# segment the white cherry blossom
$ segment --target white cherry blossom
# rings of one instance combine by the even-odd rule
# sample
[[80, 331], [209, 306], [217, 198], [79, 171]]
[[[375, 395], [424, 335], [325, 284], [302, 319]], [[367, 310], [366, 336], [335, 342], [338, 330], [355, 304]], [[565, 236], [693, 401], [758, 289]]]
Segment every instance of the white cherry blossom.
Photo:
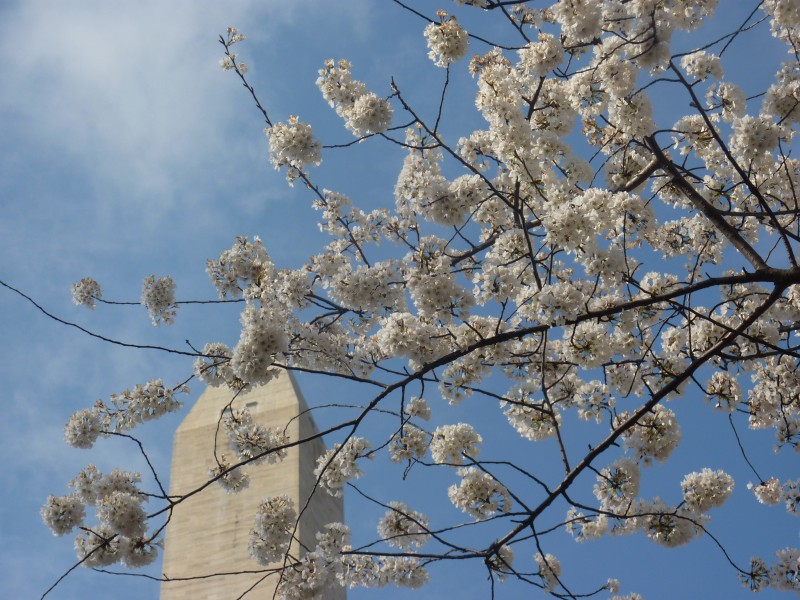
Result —
[[[756, 501], [786, 518], [800, 513], [800, 481], [791, 474], [792, 451], [769, 456], [757, 447], [765, 431], [777, 450], [800, 450], [800, 379], [797, 362], [800, 327], [800, 161], [793, 154], [800, 117], [800, 9], [796, 0], [742, 0], [752, 20], [733, 24], [717, 0], [553, 0], [541, 3], [455, 0], [456, 17], [419, 3], [389, 3], [428, 22], [398, 71], [380, 55], [359, 66], [370, 86], [347, 59], [325, 60], [315, 82], [323, 100], [355, 139], [339, 141], [321, 113], [272, 121], [275, 86], [264, 95], [243, 61], [245, 36], [232, 27], [222, 37], [222, 68], [244, 83], [266, 123], [269, 159], [313, 210], [296, 248], [266, 250], [274, 241], [240, 235], [206, 264], [212, 297], [239, 303], [240, 323], [227, 343], [193, 339], [180, 349], [158, 345], [194, 362], [178, 383], [194, 376], [233, 398], [289, 369], [331, 382], [329, 396], [311, 404], [332, 448], [317, 451], [315, 491], [354, 501], [358, 524], [316, 523], [316, 543], [307, 533], [305, 498], [266, 497], [253, 516], [249, 552], [277, 583], [276, 598], [314, 599], [344, 587], [424, 586], [442, 561], [460, 561], [496, 582], [529, 583], [553, 594], [641, 599], [605, 574], [590, 587], [571, 585], [577, 575], [548, 551], [565, 528], [587, 553], [604, 536], [636, 535], [673, 550], [711, 534], [748, 589], [799, 590], [798, 550], [779, 542], [774, 559], [749, 558], [710, 527], [710, 515], [729, 511], [737, 494], [732, 475], [751, 468]], [[69, 482], [69, 494], [49, 496], [40, 516], [56, 536], [79, 529], [74, 548], [86, 567], [142, 567], [157, 559], [161, 515], [183, 507], [150, 475], [88, 466]], [[180, 409], [185, 386], [153, 379], [76, 411], [63, 430], [68, 445], [86, 449], [116, 441], [136, 444], [132, 429]], [[232, 495], [248, 488], [252, 472], [295, 451], [289, 422], [264, 424], [247, 410], [229, 405], [220, 411], [216, 452], [207, 458], [208, 478]], [[178, 305], [173, 278], [150, 275], [139, 297], [155, 325], [173, 322]], [[137, 303], [108, 301], [96, 281], [88, 276], [72, 286], [73, 301], [86, 307]], [[739, 449], [719, 468], [709, 456], [731, 435]], [[751, 51], [752, 67], [735, 64], [735, 50], [768, 49], [785, 45], [788, 55]], [[409, 508], [394, 483], [426, 486]], [[678, 450], [684, 436], [693, 439], [691, 458]], [[662, 497], [643, 496], [663, 478]], [[356, 481], [376, 471], [386, 481]], [[315, 247], [317, 228], [326, 240]]]
[[445, 20], [442, 13], [442, 22], [438, 24], [432, 23], [427, 26], [424, 32], [430, 52], [429, 57], [437, 66], [446, 67], [451, 63], [459, 60], [465, 56], [467, 52], [469, 40], [466, 32], [453, 16]]
[[292, 530], [297, 517], [293, 501], [287, 495], [265, 498], [259, 506], [255, 519], [255, 524], [250, 532], [249, 551], [251, 555], [259, 564], [266, 565], [279, 560], [285, 555], [291, 540]]
[[102, 291], [98, 282], [90, 277], [86, 277], [77, 282], [72, 285], [71, 290], [73, 301], [76, 305], [81, 305], [91, 309], [95, 309], [96, 301], [102, 298]]

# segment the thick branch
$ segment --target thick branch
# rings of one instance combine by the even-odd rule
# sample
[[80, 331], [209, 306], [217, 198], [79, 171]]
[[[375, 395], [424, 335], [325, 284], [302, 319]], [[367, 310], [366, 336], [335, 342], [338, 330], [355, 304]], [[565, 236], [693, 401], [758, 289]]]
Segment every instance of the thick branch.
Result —
[[702, 366], [735, 340], [743, 332], [760, 318], [781, 296], [785, 288], [783, 285], [776, 285], [769, 297], [734, 331], [725, 336], [702, 356], [695, 360], [682, 372], [665, 385], [627, 419], [617, 427], [597, 446], [591, 449], [582, 460], [529, 516], [504, 537], [496, 541], [489, 549], [490, 553], [496, 552], [501, 546], [511, 541], [520, 533], [532, 525], [537, 517], [571, 486], [580, 474], [590, 466], [592, 462], [609, 448], [626, 432], [668, 395], [674, 392]]
[[668, 173], [672, 182], [708, 220], [712, 222], [715, 226], [736, 249], [757, 269], [767, 269], [768, 265], [755, 250], [741, 235], [737, 230], [724, 219], [699, 193], [692, 185], [688, 183], [671, 160], [667, 158], [653, 136], [648, 136], [644, 138], [648, 147], [658, 159], [658, 166]]

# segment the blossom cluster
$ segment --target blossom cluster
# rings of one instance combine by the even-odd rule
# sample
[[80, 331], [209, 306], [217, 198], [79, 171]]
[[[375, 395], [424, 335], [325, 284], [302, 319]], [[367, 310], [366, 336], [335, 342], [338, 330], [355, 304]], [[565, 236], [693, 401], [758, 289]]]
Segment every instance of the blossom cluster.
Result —
[[728, 499], [733, 491], [733, 479], [721, 470], [715, 471], [704, 467], [701, 472], [695, 472], [687, 475], [681, 483], [684, 494], [684, 501], [688, 507], [699, 512], [705, 512], [712, 508], [720, 506]]
[[388, 504], [389, 509], [378, 524], [378, 533], [388, 544], [403, 549], [408, 549], [424, 545], [430, 538], [428, 531], [429, 521], [427, 517], [419, 512], [412, 510], [402, 502], [393, 501]]
[[438, 427], [434, 432], [430, 444], [430, 449], [434, 462], [459, 465], [463, 463], [465, 457], [473, 458], [477, 457], [480, 451], [478, 444], [482, 443], [482, 438], [471, 425], [463, 423]]
[[224, 453], [221, 453], [216, 461], [216, 466], [209, 468], [208, 473], [210, 479], [216, 482], [227, 494], [236, 494], [248, 488], [250, 483], [250, 476], [246, 469], [234, 462], [230, 462]]
[[287, 166], [299, 171], [310, 165], [318, 166], [321, 162], [321, 143], [315, 139], [310, 125], [299, 121], [298, 116], [291, 116], [286, 123], [278, 123], [264, 131], [269, 139], [269, 157], [270, 161], [276, 169]]
[[[75, 491], [71, 494], [59, 497], [49, 496], [41, 511], [43, 522], [58, 536], [67, 534], [76, 528], [82, 529], [75, 539], [75, 549], [79, 559], [88, 567], [100, 567], [120, 562], [127, 567], [135, 568], [150, 564], [157, 556], [158, 542], [147, 535], [146, 514], [142, 506], [146, 498], [139, 490], [140, 477], [138, 473], [115, 470], [106, 474], [101, 473], [94, 465], [90, 465], [79, 473], [69, 484]], [[99, 524], [91, 526], [85, 524], [87, 506], [94, 507]]]
[[196, 358], [194, 364], [194, 373], [197, 378], [209, 385], [214, 387], [225, 385], [232, 390], [240, 391], [246, 388], [247, 384], [237, 377], [234, 373], [230, 363], [232, 351], [227, 345], [217, 342], [205, 344], [202, 352], [203, 356]]
[[[660, 462], [665, 461], [679, 444], [681, 439], [681, 431], [673, 411], [661, 405], [656, 405], [653, 410], [635, 422], [634, 426], [627, 430], [623, 435], [625, 447], [630, 450], [647, 465], [654, 459]], [[622, 422], [629, 416], [624, 412], [619, 415], [618, 419]]]
[[242, 297], [243, 292], [248, 296], [253, 295], [248, 291], [253, 287], [257, 288], [261, 281], [269, 277], [274, 267], [259, 237], [255, 237], [251, 243], [245, 236], [238, 236], [231, 248], [222, 252], [219, 258], [215, 260], [209, 259], [206, 264], [206, 270], [221, 299]]
[[178, 393], [189, 393], [189, 387], [184, 385], [174, 388], [165, 387], [161, 379], [148, 381], [145, 385], [138, 384], [131, 390], [126, 389], [121, 394], [112, 394], [107, 403], [99, 399], [91, 409], [81, 409], [71, 417], [65, 427], [64, 433], [66, 442], [75, 448], [90, 448], [99, 436], [127, 431], [146, 421], [157, 419], [166, 414], [179, 410], [184, 405], [174, 397]]
[[286, 495], [264, 498], [259, 507], [255, 517], [255, 524], [250, 532], [249, 551], [251, 555], [259, 564], [266, 565], [279, 560], [284, 557], [288, 549], [292, 534], [292, 530], [296, 523], [297, 516], [293, 500]]
[[502, 484], [489, 474], [474, 467], [460, 468], [457, 472], [461, 480], [460, 484], [449, 486], [448, 493], [452, 504], [476, 519], [485, 519], [497, 513], [506, 513], [510, 512], [512, 505], [511, 497], [507, 489]]
[[329, 104], [345, 121], [346, 127], [356, 136], [360, 137], [382, 133], [387, 130], [391, 123], [392, 115], [392, 109], [388, 101], [367, 90], [365, 84], [351, 78], [351, 64], [343, 59], [336, 62], [329, 58], [320, 72], [316, 83], [324, 98]]
[[759, 557], [752, 557], [750, 565], [750, 570], [740, 574], [740, 579], [744, 585], [753, 591], [761, 591], [769, 587], [779, 590], [797, 593], [800, 589], [800, 550], [796, 548], [785, 548], [774, 552], [777, 559], [769, 568], [763, 559]]
[[349, 480], [360, 477], [362, 472], [357, 463], [358, 459], [370, 456], [368, 452], [370, 447], [369, 442], [363, 438], [352, 436], [343, 444], [337, 444], [317, 459], [317, 467], [314, 472], [323, 488], [330, 494], [339, 498], [342, 494], [342, 489]]
[[733, 478], [722, 470], [714, 471], [707, 468], [687, 474], [681, 483], [683, 500], [677, 506], [668, 506], [659, 496], [649, 501], [638, 497], [641, 475], [638, 463], [630, 458], [624, 457], [598, 473], [594, 493], [600, 504], [597, 514], [587, 514], [572, 507], [568, 513], [566, 524], [567, 530], [575, 536], [576, 541], [583, 542], [596, 539], [607, 534], [621, 535], [641, 531], [653, 541], [667, 547], [676, 547], [687, 543], [703, 533], [702, 527], [710, 518], [706, 513], [711, 509], [721, 506], [731, 495], [734, 485]]
[[240, 459], [249, 461], [249, 464], [256, 465], [262, 462], [275, 463], [285, 458], [287, 452], [285, 446], [289, 440], [284, 430], [276, 427], [271, 429], [255, 421], [247, 407], [236, 410], [228, 410], [222, 420], [223, 428], [229, 440], [230, 445]]
[[285, 600], [298, 600], [318, 595], [330, 588], [367, 586], [380, 588], [390, 584], [416, 589], [428, 582], [428, 572], [415, 556], [375, 556], [353, 552], [350, 543], [350, 528], [339, 523], [326, 524], [326, 530], [317, 534], [317, 545], [313, 551], [308, 553], [298, 562], [291, 565], [283, 571], [283, 580], [278, 588], [278, 596]]
[[421, 460], [427, 452], [429, 447], [429, 434], [422, 429], [409, 424], [402, 427], [390, 440], [389, 445], [390, 460], [394, 462], [401, 462], [409, 460]]
[[398, 176], [394, 191], [398, 209], [402, 215], [409, 217], [415, 213], [426, 220], [442, 225], [459, 225], [464, 223], [467, 216], [479, 206], [491, 193], [484, 180], [478, 175], [462, 175], [450, 182], [442, 175], [440, 164], [443, 158], [442, 153], [435, 150], [417, 149], [421, 142], [419, 132], [410, 128], [406, 133], [406, 143], [412, 148], [404, 160], [403, 166]]
[[558, 584], [559, 579], [562, 570], [560, 561], [554, 555], [550, 554], [543, 555], [540, 553], [536, 553], [533, 558], [539, 569], [539, 575], [542, 579], [544, 590], [552, 591]]
[[141, 297], [141, 302], [147, 309], [150, 315], [153, 324], [157, 326], [162, 323], [167, 324], [173, 323], [176, 313], [177, 307], [175, 299], [175, 289], [176, 285], [171, 277], [165, 277], [157, 278], [152, 275], [145, 277], [143, 285]]
[[98, 282], [90, 277], [86, 277], [75, 283], [71, 287], [72, 298], [75, 304], [81, 306], [81, 305], [91, 309], [95, 308], [97, 300], [102, 298], [102, 291]]
[[441, 23], [431, 23], [426, 27], [424, 32], [430, 52], [429, 57], [438, 67], [446, 67], [464, 57], [468, 51], [469, 39], [467, 33], [453, 17], [445, 19], [446, 13], [440, 11]]
[[237, 59], [237, 55], [230, 51], [230, 46], [245, 40], [246, 36], [234, 27], [228, 27], [226, 33], [226, 37], [222, 39], [226, 48], [226, 54], [219, 62], [220, 66], [223, 71], [236, 70], [242, 74], [246, 74], [248, 70], [247, 64]]
[[748, 484], [748, 488], [752, 490], [757, 499], [761, 504], [772, 505], [776, 505], [783, 502], [788, 513], [795, 515], [800, 515], [800, 479], [796, 480], [788, 480], [782, 483], [777, 477], [773, 477], [755, 486]]
[[287, 350], [288, 346], [284, 324], [277, 320], [272, 312], [249, 304], [241, 315], [242, 329], [240, 338], [232, 353], [230, 365], [234, 375], [241, 380], [249, 384], [265, 384], [275, 376], [276, 372], [272, 367], [278, 354]]

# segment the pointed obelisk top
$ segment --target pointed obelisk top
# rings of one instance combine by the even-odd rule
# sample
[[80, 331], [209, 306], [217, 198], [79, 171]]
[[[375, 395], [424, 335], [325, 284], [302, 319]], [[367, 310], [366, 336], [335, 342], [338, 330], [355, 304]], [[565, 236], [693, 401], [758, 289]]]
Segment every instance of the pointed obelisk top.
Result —
[[[296, 533], [303, 546], [313, 549], [316, 543], [315, 536], [328, 522], [343, 522], [343, 506], [341, 498], [335, 498], [316, 486], [314, 471], [317, 457], [325, 452], [324, 442], [320, 438], [289, 448], [286, 457], [280, 462], [245, 467], [250, 479], [249, 488], [231, 495], [215, 484], [177, 504], [167, 525], [163, 567], [164, 577], [176, 580], [162, 583], [161, 600], [186, 600], [200, 598], [212, 600], [230, 600], [238, 597], [255, 584], [254, 597], [271, 599], [279, 577], [274, 574], [267, 576], [270, 567], [261, 567], [248, 553], [249, 531], [253, 527], [256, 511], [263, 498], [285, 494], [293, 499], [298, 510], [310, 502]], [[177, 429], [174, 440], [170, 496], [187, 495], [209, 481], [209, 469], [216, 466], [215, 455], [225, 454], [229, 462], [236, 459], [219, 420], [228, 405], [235, 409], [248, 408], [254, 420], [268, 427], [285, 429], [290, 441], [309, 438], [318, 433], [304, 398], [290, 372], [281, 370], [277, 377], [266, 384], [236, 395], [224, 387], [206, 388]], [[345, 594], [341, 588], [325, 598], [344, 600]], [[301, 545], [294, 542], [291, 551], [294, 556], [302, 555]]]

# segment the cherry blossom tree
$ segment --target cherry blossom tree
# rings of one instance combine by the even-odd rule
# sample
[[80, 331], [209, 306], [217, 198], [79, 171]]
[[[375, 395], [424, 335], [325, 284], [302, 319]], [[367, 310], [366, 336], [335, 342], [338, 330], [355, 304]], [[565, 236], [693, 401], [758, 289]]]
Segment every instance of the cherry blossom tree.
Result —
[[[577, 566], [552, 553], [551, 538], [568, 534], [587, 544], [606, 536], [643, 536], [669, 549], [709, 537], [731, 568], [714, 576], [738, 578], [746, 588], [800, 591], [800, 549], [775, 547], [772, 557], [729, 554], [712, 518], [735, 492], [793, 514], [798, 510], [800, 480], [780, 479], [748, 459], [749, 429], [774, 432], [775, 464], [795, 460], [800, 446], [800, 264], [800, 162], [791, 154], [800, 112], [800, 3], [795, 0], [747, 0], [753, 11], [722, 34], [707, 29], [718, 0], [560, 0], [548, 5], [514, 0], [463, 0], [435, 14], [395, 1], [419, 18], [419, 37], [440, 80], [433, 111], [419, 109], [387, 72], [387, 90], [370, 90], [345, 58], [321, 64], [316, 86], [352, 136], [351, 143], [327, 145], [313, 134], [313, 115], [275, 117], [247, 77], [245, 36], [232, 27], [221, 37], [222, 67], [243, 84], [265, 123], [270, 163], [306, 192], [330, 241], [294, 270], [274, 263], [261, 239], [240, 237], [205, 266], [221, 301], [241, 303], [241, 335], [233, 347], [211, 340], [201, 350], [182, 352], [195, 362], [182, 382], [149, 381], [76, 413], [65, 426], [66, 441], [77, 448], [91, 448], [109, 436], [129, 436], [139, 424], [176, 410], [191, 378], [230, 390], [231, 397], [288, 369], [347, 381], [361, 390], [337, 424], [322, 431], [332, 448], [317, 461], [318, 491], [385, 508], [371, 539], [356, 539], [346, 525], [332, 522], [302, 556], [288, 550], [300, 511], [287, 496], [265, 498], [254, 520], [249, 547], [256, 566], [280, 560], [278, 598], [315, 598], [332, 586], [424, 586], [445, 560], [480, 566], [498, 596], [512, 579], [561, 598], [586, 597], [641, 598], [637, 593], [618, 596], [624, 569], [580, 590], [573, 584]], [[164, 514], [180, 509], [181, 499], [147, 486], [148, 478], [126, 470], [102, 473], [90, 465], [70, 480], [71, 494], [48, 498], [41, 515], [55, 535], [77, 534], [75, 545], [81, 565], [141, 567], [156, 559]], [[369, 211], [314, 176], [327, 153], [346, 152], [356, 144], [404, 151], [391, 202]], [[709, 464], [690, 472], [661, 498], [639, 492], [681, 444], [681, 404], [704, 402], [719, 435], [735, 436], [741, 451], [727, 465]], [[290, 440], [230, 408], [220, 422], [231, 444], [230, 460], [212, 466], [211, 480], [233, 493], [247, 485], [247, 470], [282, 459]], [[451, 503], [449, 517], [438, 523], [410, 498], [374, 498], [358, 488], [366, 463], [386, 460], [388, 477], [404, 478], [426, 469], [441, 483], [433, 492]], [[747, 75], [725, 61], [731, 49], [772, 35], [789, 50], [767, 89], [745, 92]], [[149, 276], [140, 297], [155, 326], [181, 318], [173, 279]], [[480, 421], [460, 422], [466, 405], [493, 406], [509, 423], [504, 434], [482, 431]], [[483, 126], [449, 135], [448, 105], [475, 102]], [[72, 286], [74, 302], [93, 308], [104, 301], [100, 285], [89, 276]], [[473, 98], [451, 98], [450, 75], [467, 70], [474, 80]], [[506, 30], [493, 40], [465, 29], [456, 14]], [[729, 475], [733, 463], [749, 464], [750, 485]]]

